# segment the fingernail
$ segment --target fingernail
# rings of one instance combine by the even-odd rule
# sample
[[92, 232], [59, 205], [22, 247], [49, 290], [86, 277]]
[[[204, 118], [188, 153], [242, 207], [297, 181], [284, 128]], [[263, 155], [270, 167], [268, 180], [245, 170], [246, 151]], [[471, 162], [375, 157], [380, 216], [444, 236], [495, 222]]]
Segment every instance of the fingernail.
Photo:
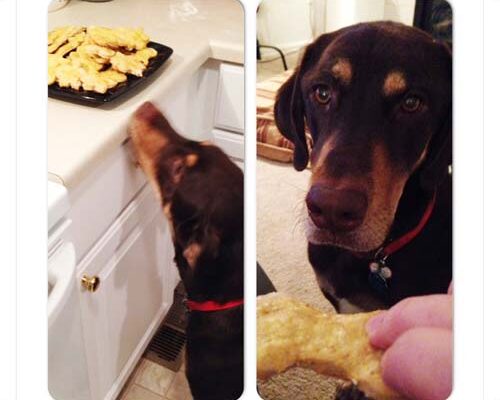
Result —
[[373, 336], [378, 330], [382, 324], [384, 320], [385, 316], [385, 313], [379, 313], [379, 314], [372, 318], [368, 321], [365, 328], [369, 336]]

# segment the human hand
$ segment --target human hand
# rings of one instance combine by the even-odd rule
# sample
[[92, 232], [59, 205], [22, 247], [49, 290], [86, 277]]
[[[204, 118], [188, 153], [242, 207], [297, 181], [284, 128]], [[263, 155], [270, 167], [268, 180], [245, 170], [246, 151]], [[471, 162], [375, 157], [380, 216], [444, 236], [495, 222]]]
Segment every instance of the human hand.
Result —
[[443, 400], [449, 397], [452, 389], [452, 342], [453, 338], [452, 329], [452, 299], [450, 286], [449, 295], [432, 295], [408, 298], [398, 303], [390, 309], [379, 314], [370, 320], [366, 326], [370, 342], [373, 346], [385, 350], [381, 361], [382, 377], [386, 384], [398, 392], [411, 399], [420, 400]]

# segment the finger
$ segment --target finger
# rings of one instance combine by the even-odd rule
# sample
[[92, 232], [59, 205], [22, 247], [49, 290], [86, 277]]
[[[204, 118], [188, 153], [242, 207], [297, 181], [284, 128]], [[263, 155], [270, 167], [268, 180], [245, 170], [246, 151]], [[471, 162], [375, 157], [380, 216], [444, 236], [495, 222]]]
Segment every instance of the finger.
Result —
[[450, 295], [453, 294], [453, 281], [451, 281], [449, 285], [447, 293]]
[[452, 297], [448, 295], [430, 295], [424, 296], [408, 298], [400, 302], [387, 311], [379, 314], [368, 322], [366, 328], [370, 342], [373, 346], [384, 349], [391, 345], [403, 332], [416, 327], [434, 327], [452, 329]]
[[408, 398], [418, 400], [443, 400], [448, 398], [452, 389], [452, 332], [446, 329], [436, 328], [416, 328], [403, 333], [384, 354], [381, 365], [383, 379], [387, 385]]

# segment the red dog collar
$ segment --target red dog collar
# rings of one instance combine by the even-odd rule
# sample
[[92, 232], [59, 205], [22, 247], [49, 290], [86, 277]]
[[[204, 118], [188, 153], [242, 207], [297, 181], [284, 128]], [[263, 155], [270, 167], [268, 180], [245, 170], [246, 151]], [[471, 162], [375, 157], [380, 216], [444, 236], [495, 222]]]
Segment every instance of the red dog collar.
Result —
[[219, 311], [234, 308], [244, 303], [244, 299], [238, 299], [240, 300], [235, 300], [224, 303], [220, 303], [213, 301], [195, 302], [197, 301], [187, 300], [186, 303], [188, 308], [192, 311], [200, 311], [204, 312]]
[[369, 270], [368, 281], [373, 290], [380, 296], [387, 300], [390, 298], [388, 281], [392, 276], [392, 271], [387, 262], [388, 257], [402, 248], [413, 240], [423, 229], [427, 223], [431, 215], [435, 205], [436, 199], [436, 194], [435, 192], [419, 222], [414, 228], [399, 238], [380, 248], [375, 255], [374, 259], [369, 264]]
[[436, 192], [434, 194], [417, 226], [399, 238], [391, 242], [379, 251], [380, 258], [386, 258], [390, 255], [396, 252], [413, 240], [423, 229], [427, 223], [432, 213], [436, 200]]

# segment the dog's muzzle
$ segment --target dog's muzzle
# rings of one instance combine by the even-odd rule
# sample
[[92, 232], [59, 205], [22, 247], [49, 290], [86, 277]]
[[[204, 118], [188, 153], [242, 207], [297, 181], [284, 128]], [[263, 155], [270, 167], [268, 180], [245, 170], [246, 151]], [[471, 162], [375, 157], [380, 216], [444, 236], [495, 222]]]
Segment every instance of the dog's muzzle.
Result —
[[313, 223], [320, 229], [328, 230], [332, 232], [344, 233], [355, 230], [363, 223], [368, 207], [368, 202], [367, 197], [362, 191], [351, 189], [334, 189], [325, 184], [315, 184], [310, 189], [306, 198], [306, 203], [309, 215]]

